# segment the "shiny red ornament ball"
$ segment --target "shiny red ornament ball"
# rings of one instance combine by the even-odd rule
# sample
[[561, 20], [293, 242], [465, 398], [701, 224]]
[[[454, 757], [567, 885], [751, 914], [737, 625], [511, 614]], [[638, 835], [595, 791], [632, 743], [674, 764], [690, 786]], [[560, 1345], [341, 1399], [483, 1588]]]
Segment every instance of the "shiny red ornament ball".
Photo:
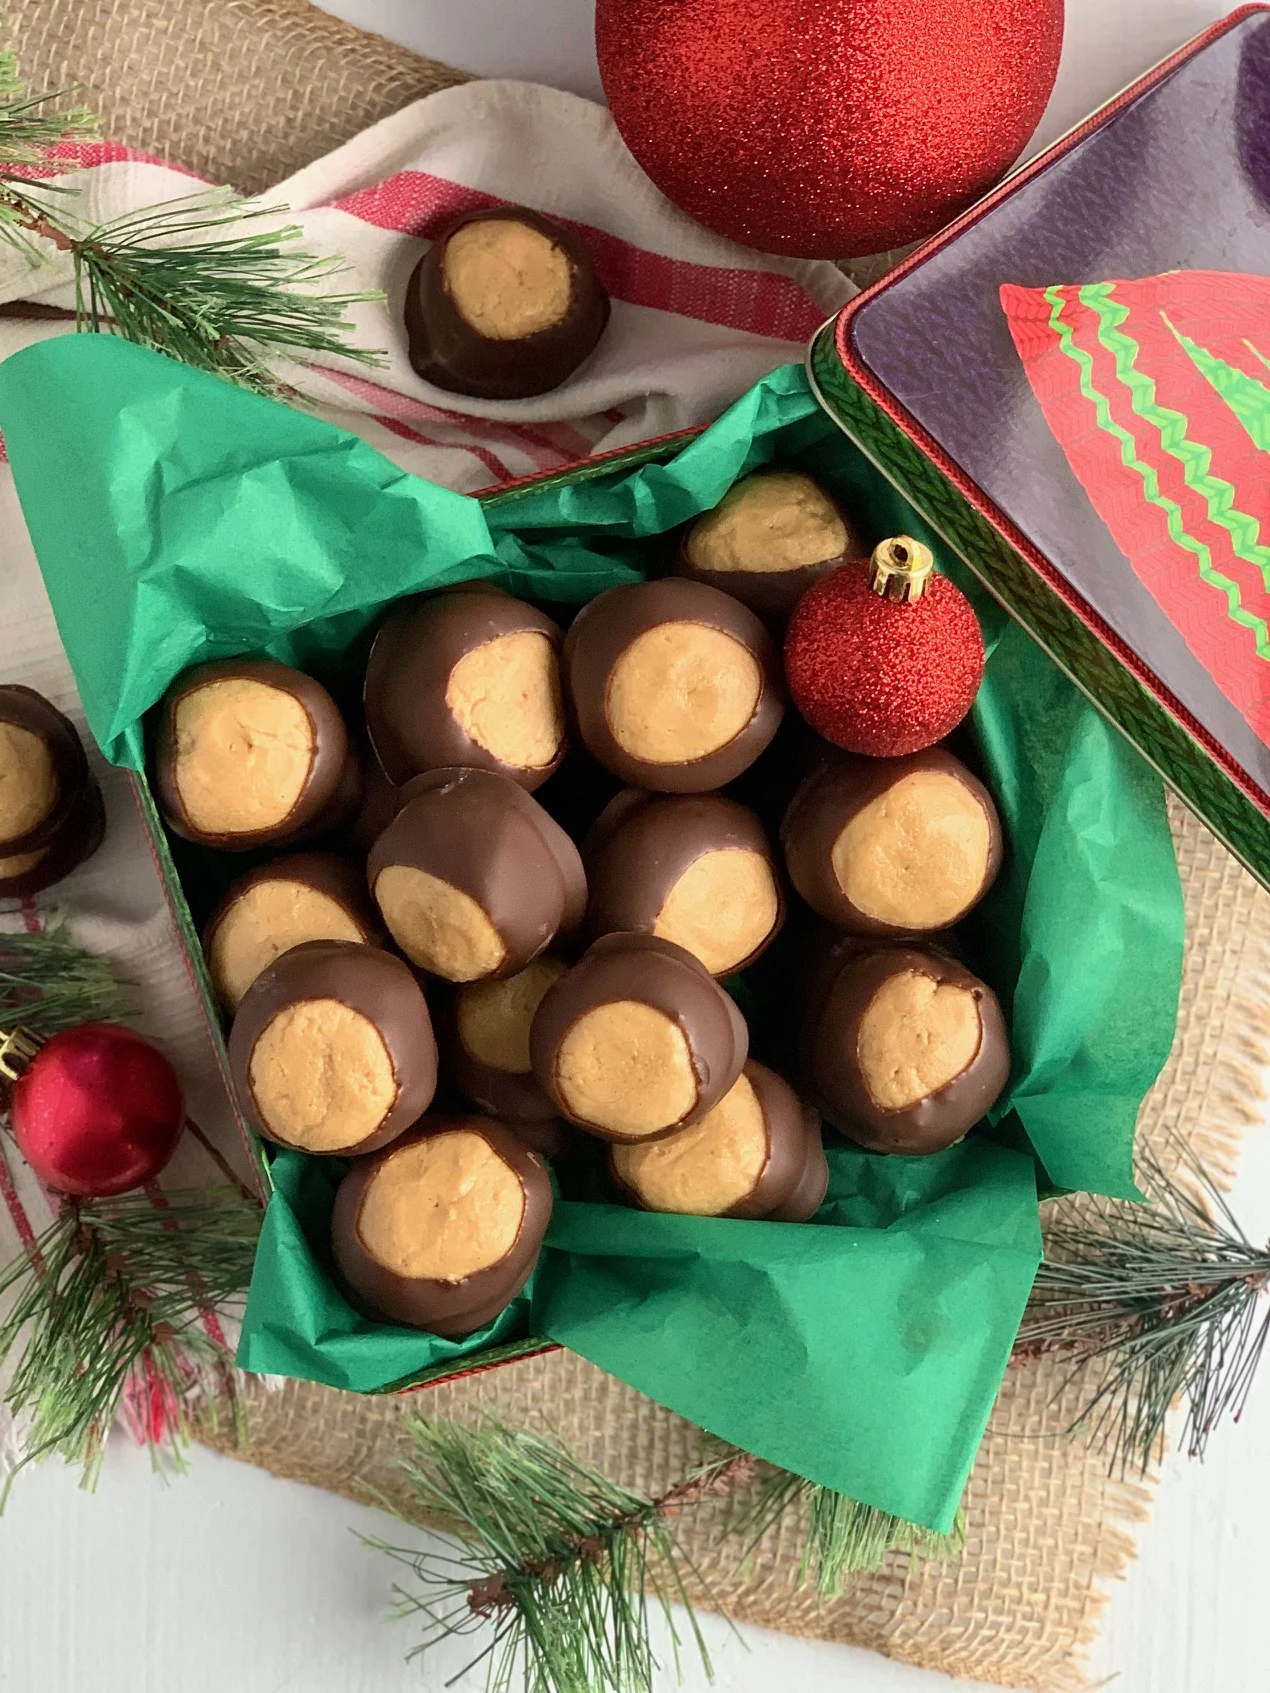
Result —
[[839, 259], [883, 252], [935, 232], [1000, 180], [1025, 146], [1043, 113], [1055, 80], [1063, 36], [1064, 0], [597, 0], [596, 41], [601, 78], [617, 128], [639, 164], [672, 201], [708, 228], [761, 251]]
[[902, 604], [881, 596], [870, 585], [868, 560], [842, 566], [809, 589], [797, 605], [786, 634], [784, 654], [791, 699], [813, 729], [831, 743], [852, 752], [879, 757], [899, 756], [923, 750], [948, 735], [972, 708], [984, 671], [985, 651], [978, 620], [966, 597], [946, 578], [932, 574], [920, 599]]
[[56, 1191], [76, 1197], [105, 1197], [138, 1188], [157, 1176], [173, 1154], [185, 1123], [180, 1083], [170, 1063], [151, 1043], [125, 1027], [108, 1024], [88, 1024], [53, 1035], [41, 1048], [15, 1084], [12, 1097], [12, 1126], [19, 1150], [41, 1180]]

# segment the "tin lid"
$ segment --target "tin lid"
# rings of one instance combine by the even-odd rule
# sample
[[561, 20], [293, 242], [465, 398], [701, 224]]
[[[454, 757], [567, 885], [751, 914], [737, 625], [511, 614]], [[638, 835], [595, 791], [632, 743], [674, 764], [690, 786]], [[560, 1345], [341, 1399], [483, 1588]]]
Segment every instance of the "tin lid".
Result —
[[[1262, 813], [1270, 814], [1270, 6], [1243, 7], [1136, 84], [844, 309], [836, 327], [836, 351], [849, 376], [983, 515]], [[1236, 288], [1263, 298], [1265, 336], [1216, 354], [1216, 367], [1241, 366], [1258, 420], [1223, 395], [1212, 402], [1223, 414], [1229, 450], [1244, 452], [1233, 496], [1224, 493], [1221, 448], [1169, 411], [1139, 339], [1131, 307], [1153, 288], [1176, 301], [1192, 286], [1189, 278], [1164, 273], [1237, 273], [1194, 283], [1227, 339], [1222, 306]], [[1026, 333], [1009, 322], [1006, 301], [1030, 308], [1038, 338], [1061, 338], [1066, 305], [1114, 327], [1082, 367], [1078, 334], [1059, 352], [1060, 375], [1025, 364]], [[1115, 502], [1142, 499], [1178, 546], [1146, 562]], [[1141, 475], [1108, 490], [1144, 435], [1179, 491], [1172, 514], [1168, 487], [1152, 486], [1152, 466], [1134, 461]], [[1184, 333], [1151, 293], [1162, 335]], [[1222, 368], [1202, 370], [1197, 380], [1222, 388]], [[1071, 384], [1065, 420], [1052, 388]], [[1105, 483], [1098, 483], [1097, 455], [1112, 450]], [[1207, 559], [1203, 523], [1217, 524]], [[1136, 283], [1103, 294], [1089, 285]]]

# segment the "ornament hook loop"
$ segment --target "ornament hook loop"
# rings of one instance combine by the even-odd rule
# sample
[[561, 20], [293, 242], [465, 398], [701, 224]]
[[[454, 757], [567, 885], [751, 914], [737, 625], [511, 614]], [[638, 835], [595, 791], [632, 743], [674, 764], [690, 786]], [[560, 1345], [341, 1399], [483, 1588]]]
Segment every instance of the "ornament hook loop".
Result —
[[883, 540], [873, 551], [870, 562], [869, 585], [879, 596], [901, 603], [916, 601], [923, 595], [933, 570], [934, 558], [930, 549], [912, 537], [902, 535]]
[[10, 1031], [0, 1030], [0, 1076], [11, 1082], [16, 1082], [37, 1055], [44, 1043], [41, 1039], [24, 1028], [17, 1027]]

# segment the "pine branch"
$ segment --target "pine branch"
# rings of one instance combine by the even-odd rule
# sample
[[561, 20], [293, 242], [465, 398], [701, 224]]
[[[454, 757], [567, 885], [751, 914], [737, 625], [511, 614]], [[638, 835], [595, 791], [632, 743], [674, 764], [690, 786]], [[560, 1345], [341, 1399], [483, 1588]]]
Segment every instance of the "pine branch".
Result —
[[126, 1015], [131, 1005], [126, 985], [117, 982], [109, 959], [85, 950], [72, 941], [61, 923], [34, 933], [0, 933], [0, 1028], [18, 1023], [39, 1037], [90, 1021], [114, 1021]]
[[776, 1470], [762, 1480], [732, 1528], [749, 1536], [747, 1559], [763, 1535], [789, 1510], [801, 1510], [806, 1526], [805, 1541], [797, 1575], [800, 1586], [813, 1578], [822, 1597], [839, 1597], [848, 1578], [880, 1569], [893, 1551], [908, 1555], [911, 1561], [922, 1558], [950, 1561], [961, 1555], [965, 1544], [964, 1519], [959, 1515], [953, 1532], [945, 1536], [782, 1470]]
[[341, 355], [368, 366], [382, 365], [383, 353], [351, 346], [350, 306], [384, 298], [378, 291], [325, 292], [325, 287], [348, 267], [340, 257], [320, 258], [294, 246], [303, 233], [297, 225], [242, 231], [241, 225], [277, 215], [286, 208], [253, 206], [229, 189], [212, 189], [126, 214], [96, 226], [74, 215], [75, 192], [63, 184], [31, 180], [30, 172], [50, 163], [46, 149], [69, 136], [96, 132], [91, 115], [79, 108], [63, 112], [49, 109], [54, 96], [26, 96], [12, 55], [0, 55], [0, 237], [34, 267], [46, 263], [45, 241], [70, 257], [74, 272], [77, 330], [114, 334], [260, 392], [275, 394], [290, 392], [268, 364], [270, 356]]
[[1087, 1385], [1085, 1403], [1068, 1431], [1085, 1430], [1107, 1450], [1113, 1471], [1145, 1470], [1162, 1451], [1167, 1416], [1179, 1395], [1186, 1405], [1182, 1444], [1191, 1456], [1202, 1456], [1209, 1436], [1226, 1415], [1238, 1420], [1270, 1333], [1270, 1310], [1260, 1300], [1270, 1283], [1270, 1248], [1259, 1248], [1248, 1239], [1218, 1188], [1188, 1148], [1176, 1148], [1179, 1175], [1171, 1177], [1160, 1158], [1147, 1154], [1138, 1178], [1151, 1203], [1145, 1206], [1110, 1202], [1047, 1229], [1047, 1251], [1015, 1350], [1016, 1359], [1056, 1357], [1071, 1364], [1060, 1393], [1074, 1381]]
[[612, 1482], [553, 1440], [491, 1421], [478, 1430], [415, 1416], [407, 1425], [413, 1448], [404, 1469], [419, 1508], [442, 1516], [463, 1539], [452, 1551], [415, 1550], [368, 1542], [411, 1569], [424, 1591], [396, 1590], [399, 1614], [426, 1618], [425, 1635], [412, 1657], [442, 1638], [492, 1628], [492, 1635], [472, 1663], [486, 1662], [489, 1693], [524, 1687], [528, 1693], [648, 1693], [656, 1666], [649, 1637], [650, 1612], [656, 1606], [667, 1619], [678, 1668], [680, 1642], [670, 1610], [672, 1602], [686, 1606], [694, 1644], [709, 1673], [707, 1650], [688, 1602], [687, 1578], [700, 1579], [673, 1533], [672, 1518], [709, 1497], [726, 1493], [753, 1474], [754, 1460], [734, 1450], [704, 1465], [656, 1499], [644, 1497]]
[[6, 167], [39, 165], [44, 157], [44, 150], [66, 140], [96, 138], [99, 133], [96, 119], [86, 107], [58, 109], [62, 94], [28, 95], [20, 76], [16, 54], [0, 50], [0, 179], [6, 174]]
[[131, 1387], [140, 1391], [152, 1413], [144, 1430], [156, 1447], [167, 1435], [178, 1463], [189, 1434], [189, 1402], [203, 1374], [218, 1376], [232, 1393], [231, 1356], [203, 1325], [208, 1312], [242, 1299], [248, 1285], [262, 1213], [231, 1188], [165, 1193], [161, 1207], [145, 1193], [68, 1204], [33, 1246], [0, 1271], [0, 1309], [13, 1300], [0, 1325], [0, 1368], [12, 1357], [16, 1360], [4, 1401], [27, 1430], [23, 1464], [55, 1453], [83, 1468], [85, 1485], [95, 1482], [107, 1436]]

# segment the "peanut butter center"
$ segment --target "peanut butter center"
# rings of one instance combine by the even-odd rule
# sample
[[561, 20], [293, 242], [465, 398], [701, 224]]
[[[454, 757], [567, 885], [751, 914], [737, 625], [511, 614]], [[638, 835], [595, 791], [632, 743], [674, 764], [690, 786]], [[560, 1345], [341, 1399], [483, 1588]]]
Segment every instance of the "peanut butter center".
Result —
[[373, 891], [386, 925], [406, 956], [415, 964], [452, 982], [471, 982], [489, 975], [502, 966], [507, 949], [487, 913], [472, 897], [447, 882], [423, 870], [407, 866], [388, 866], [378, 874]]
[[671, 888], [654, 925], [653, 933], [694, 953], [712, 974], [722, 975], [737, 967], [763, 944], [776, 924], [780, 906], [771, 866], [761, 854], [744, 848], [705, 852], [692, 862]]
[[338, 901], [303, 882], [281, 879], [260, 881], [244, 891], [229, 907], [213, 934], [208, 955], [209, 972], [221, 1001], [232, 1012], [260, 973], [290, 948], [312, 940], [364, 941], [366, 937], [358, 923]]
[[451, 670], [445, 694], [446, 706], [473, 742], [509, 767], [530, 770], [546, 768], [557, 757], [564, 734], [564, 715], [556, 650], [547, 635], [537, 631], [520, 631], [493, 638], [465, 654]]
[[857, 1044], [858, 1064], [871, 1099], [882, 1110], [903, 1110], [948, 1085], [968, 1068], [978, 1054], [982, 1036], [980, 1013], [974, 994], [964, 987], [937, 981], [917, 971], [904, 971], [886, 980], [870, 1001], [860, 1021]]
[[568, 971], [566, 965], [554, 958], [539, 958], [513, 976], [502, 980], [481, 982], [461, 989], [456, 997], [456, 1015], [459, 1038], [466, 1051], [477, 1061], [499, 1071], [527, 1075], [532, 1069], [530, 1054], [530, 1025], [542, 999], [550, 987]]
[[920, 770], [907, 775], [856, 813], [835, 840], [831, 855], [833, 872], [844, 895], [858, 910], [874, 920], [917, 932], [949, 925], [974, 904], [983, 889], [991, 842], [990, 822], [982, 804], [960, 780], [944, 771]]
[[393, 1272], [408, 1278], [455, 1282], [498, 1264], [514, 1246], [522, 1227], [526, 1201], [521, 1179], [478, 1132], [453, 1129], [403, 1147], [386, 1157], [364, 1190], [357, 1220], [357, 1235], [372, 1258]]
[[795, 472], [775, 471], [755, 474], [734, 485], [715, 509], [698, 520], [689, 533], [686, 548], [689, 563], [700, 570], [772, 573], [795, 570], [841, 557], [848, 544], [848, 533], [839, 511], [811, 478]]
[[569, 1029], [556, 1055], [556, 1086], [569, 1112], [583, 1122], [630, 1138], [655, 1133], [679, 1121], [694, 1109], [700, 1094], [686, 1037], [668, 1015], [641, 1002], [621, 1000], [598, 1006], [584, 1013]]
[[266, 1026], [252, 1049], [248, 1073], [250, 1088], [263, 1126], [273, 1139], [303, 1150], [329, 1153], [358, 1147], [379, 1128], [398, 1097], [398, 1081], [381, 1033], [367, 1017], [333, 997], [300, 1001], [281, 1010]]
[[680, 764], [708, 756], [731, 742], [753, 718], [762, 690], [762, 671], [753, 653], [733, 636], [706, 625], [676, 621], [659, 624], [639, 635], [621, 655], [609, 678], [606, 701], [607, 721], [616, 742], [628, 755], [651, 763]]
[[45, 820], [53, 810], [58, 798], [57, 778], [49, 748], [40, 736], [18, 725], [0, 721], [0, 839], [14, 840], [27, 833]]
[[476, 220], [462, 226], [446, 242], [441, 263], [445, 287], [458, 312], [470, 326], [491, 340], [515, 340], [552, 328], [568, 314], [572, 293], [572, 268], [568, 255], [541, 231], [510, 219]]
[[194, 828], [207, 833], [239, 833], [274, 827], [286, 820], [304, 791], [313, 761], [314, 739], [311, 721], [301, 702], [287, 690], [248, 678], [226, 678], [201, 686], [178, 700], [175, 712], [175, 784], [186, 815]]
[[769, 1158], [769, 1136], [765, 1117], [751, 1081], [743, 1074], [719, 1103], [699, 1123], [665, 1139], [647, 1145], [617, 1146], [612, 1150], [617, 1173], [652, 1210], [704, 1216], [720, 1215], [753, 1193]]
[[25, 853], [0, 858], [0, 879], [11, 879], [27, 873], [38, 865], [47, 855], [52, 845]]

